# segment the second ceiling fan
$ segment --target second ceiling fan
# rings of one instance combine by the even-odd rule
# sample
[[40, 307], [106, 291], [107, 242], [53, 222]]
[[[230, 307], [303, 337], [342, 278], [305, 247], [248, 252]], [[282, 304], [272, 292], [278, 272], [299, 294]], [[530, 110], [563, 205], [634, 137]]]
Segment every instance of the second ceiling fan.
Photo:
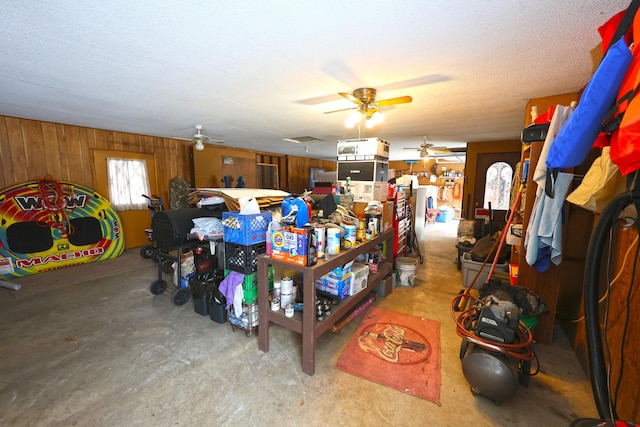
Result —
[[427, 158], [442, 157], [454, 155], [458, 156], [466, 154], [466, 147], [454, 148], [438, 147], [433, 144], [427, 142], [427, 137], [423, 137], [423, 142], [419, 148], [403, 148], [410, 150], [415, 150], [419, 152], [421, 158]]
[[200, 151], [204, 150], [204, 145], [208, 143], [213, 143], [224, 144], [225, 141], [223, 140], [214, 139], [202, 133], [203, 125], [195, 125], [196, 133], [190, 138], [174, 137], [172, 138], [190, 141], [194, 142], [194, 146], [195, 150]]
[[384, 120], [384, 115], [379, 107], [383, 107], [412, 102], [412, 97], [407, 95], [376, 101], [377, 90], [373, 88], [359, 88], [350, 93], [339, 92], [339, 95], [347, 99], [356, 105], [356, 107], [336, 110], [325, 112], [325, 114], [346, 111], [352, 111], [351, 115], [346, 119], [345, 124], [349, 127], [353, 127], [363, 119], [365, 120], [366, 127], [370, 128]]

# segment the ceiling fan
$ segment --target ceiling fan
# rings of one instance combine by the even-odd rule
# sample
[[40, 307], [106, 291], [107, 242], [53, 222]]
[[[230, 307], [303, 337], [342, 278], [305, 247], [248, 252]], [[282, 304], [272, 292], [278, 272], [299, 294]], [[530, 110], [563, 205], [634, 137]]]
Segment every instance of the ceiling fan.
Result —
[[347, 119], [345, 123], [348, 127], [353, 127], [357, 123], [364, 118], [366, 127], [370, 128], [384, 120], [384, 115], [379, 107], [385, 107], [393, 105], [408, 103], [412, 102], [412, 97], [408, 95], [376, 101], [377, 90], [373, 88], [359, 88], [350, 93], [339, 92], [339, 95], [357, 105], [355, 107], [325, 112], [325, 114], [346, 111], [352, 111], [351, 115]]
[[194, 148], [198, 151], [204, 150], [204, 143], [217, 143], [222, 144], [226, 141], [221, 140], [217, 140], [210, 137], [206, 135], [202, 134], [202, 125], [195, 125], [196, 133], [190, 138], [173, 137], [176, 139], [191, 141], [195, 143]]
[[[457, 148], [437, 147], [432, 144], [427, 142], [427, 138], [423, 136], [423, 142], [419, 148], [403, 148], [410, 150], [415, 150], [419, 152], [421, 158], [425, 158], [430, 157], [430, 158], [437, 157], [451, 156], [451, 153], [466, 153], [466, 148], [464, 147]], [[461, 155], [459, 154], [452, 154], [455, 155]]]

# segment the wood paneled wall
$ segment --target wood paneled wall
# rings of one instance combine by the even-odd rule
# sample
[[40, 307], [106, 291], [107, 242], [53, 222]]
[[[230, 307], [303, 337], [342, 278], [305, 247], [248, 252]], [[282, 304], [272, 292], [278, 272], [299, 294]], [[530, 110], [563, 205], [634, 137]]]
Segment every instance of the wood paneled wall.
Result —
[[189, 150], [189, 143], [185, 141], [91, 128], [4, 116], [0, 116], [0, 189], [22, 182], [39, 179], [49, 176], [57, 180], [77, 183], [90, 188], [94, 188], [91, 149], [114, 150], [145, 153], [156, 153], [157, 169], [163, 172], [158, 180], [158, 195], [165, 200], [169, 201], [169, 179], [179, 175], [188, 178], [190, 169]]
[[[198, 152], [192, 157], [191, 144], [187, 141], [92, 128], [5, 116], [0, 116], [0, 189], [16, 184], [49, 176], [56, 180], [73, 182], [91, 188], [95, 187], [91, 150], [96, 149], [148, 153], [155, 154], [157, 170], [161, 172], [158, 177], [158, 195], [165, 201], [169, 201], [169, 180], [177, 175], [192, 181], [192, 161], [198, 161]], [[205, 152], [214, 152], [221, 158], [227, 155], [251, 160], [252, 165], [259, 163], [279, 164], [280, 188], [298, 195], [308, 188], [310, 167], [323, 168], [328, 171], [336, 170], [336, 162], [270, 153], [263, 153], [229, 147], [207, 147]], [[249, 169], [240, 166], [235, 176], [245, 176], [249, 188], [251, 182], [255, 183], [255, 166]], [[219, 169], [214, 178], [204, 180], [202, 184], [208, 186], [221, 187]]]
[[294, 156], [287, 156], [288, 166], [288, 178], [286, 182], [286, 186], [282, 186], [284, 190], [296, 194], [300, 194], [309, 188], [310, 168], [322, 168], [328, 172], [337, 170], [337, 161], [333, 161], [312, 159]]

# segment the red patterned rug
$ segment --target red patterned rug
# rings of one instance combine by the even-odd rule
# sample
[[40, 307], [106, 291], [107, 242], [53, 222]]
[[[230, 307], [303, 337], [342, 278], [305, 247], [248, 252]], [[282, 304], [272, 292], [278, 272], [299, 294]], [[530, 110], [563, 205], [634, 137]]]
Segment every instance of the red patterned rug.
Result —
[[377, 308], [369, 307], [357, 330], [346, 346], [336, 365], [340, 370], [373, 382], [404, 392], [440, 405], [440, 322]]

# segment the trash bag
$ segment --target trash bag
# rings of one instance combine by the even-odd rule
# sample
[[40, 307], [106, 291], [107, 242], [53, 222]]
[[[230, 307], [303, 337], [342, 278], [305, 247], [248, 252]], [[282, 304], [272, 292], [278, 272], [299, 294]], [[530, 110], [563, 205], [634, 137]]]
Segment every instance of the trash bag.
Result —
[[[485, 236], [477, 241], [472, 249], [471, 248], [470, 255], [472, 261], [479, 262], [484, 262], [489, 256], [489, 262], [493, 261], [498, 246], [497, 239], [493, 236]], [[502, 263], [506, 262], [508, 255], [508, 245], [504, 245], [498, 258], [498, 263]]]

